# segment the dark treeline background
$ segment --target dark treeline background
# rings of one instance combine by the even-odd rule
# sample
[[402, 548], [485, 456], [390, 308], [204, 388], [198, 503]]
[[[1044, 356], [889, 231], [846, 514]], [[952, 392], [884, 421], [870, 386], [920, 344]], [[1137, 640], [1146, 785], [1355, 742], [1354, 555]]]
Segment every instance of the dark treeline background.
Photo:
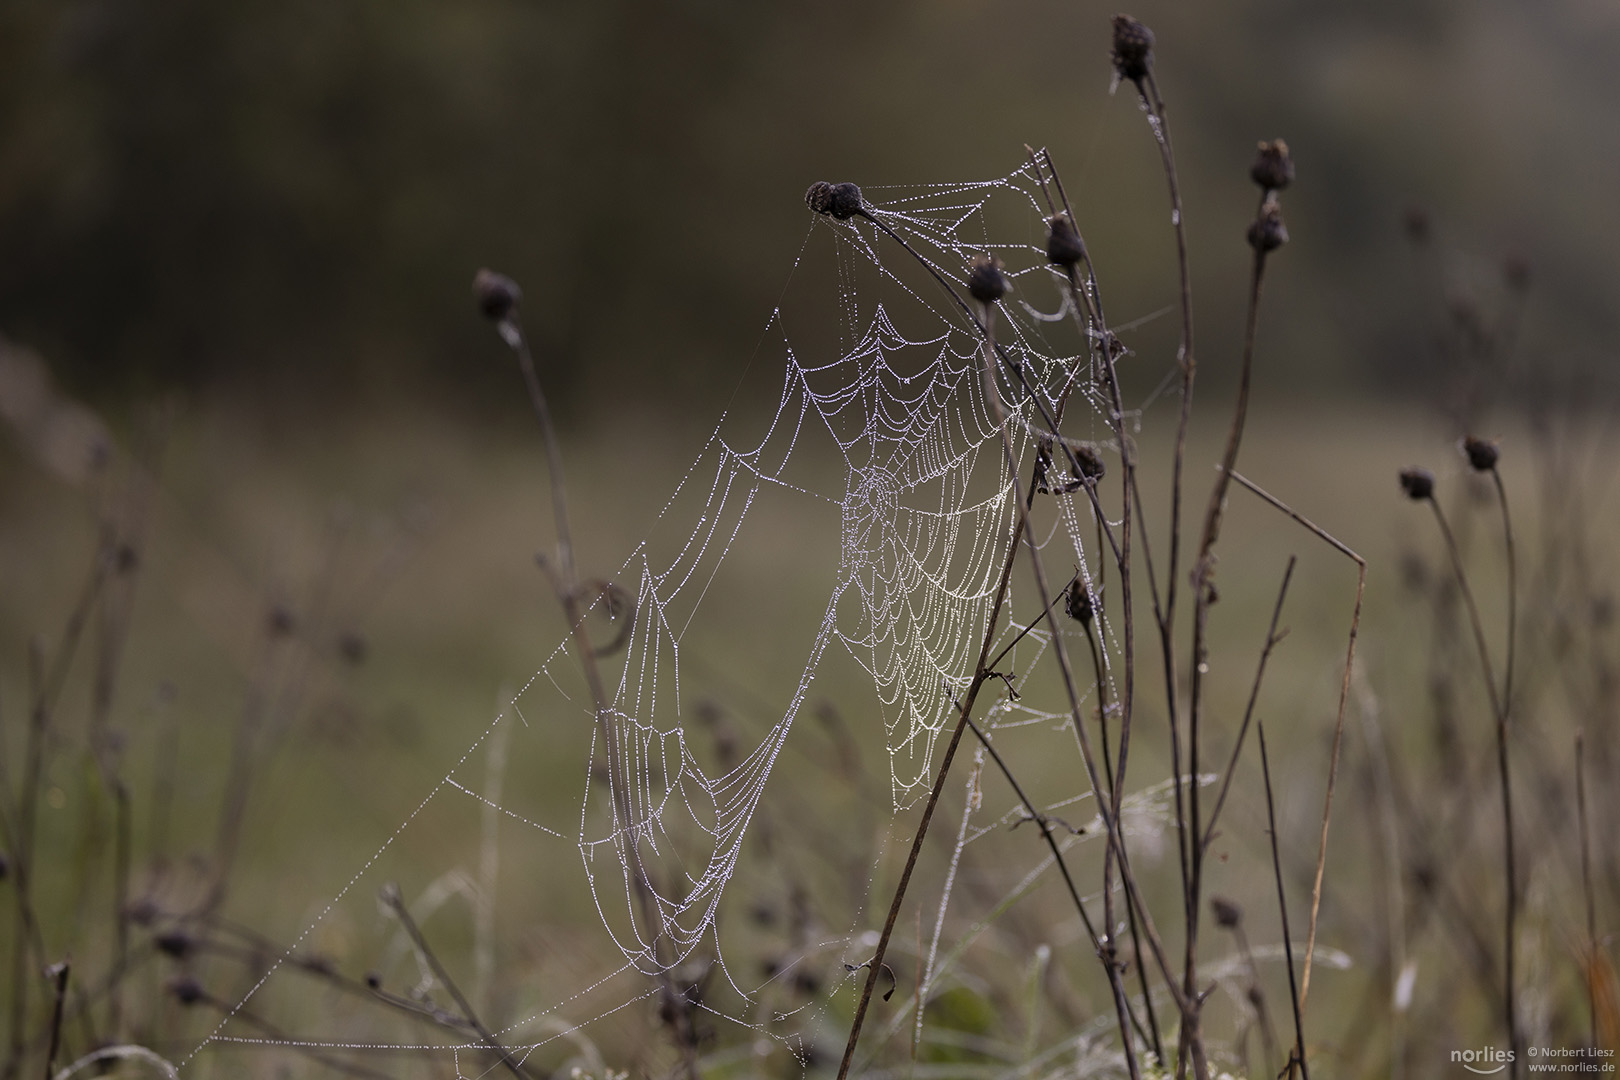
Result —
[[[1130, 94], [1108, 95], [1108, 6], [1070, 0], [831, 0], [807, 5], [740, 0], [231, 0], [8, 0], [0, 9], [0, 332], [40, 350], [72, 391], [98, 401], [179, 389], [289, 394], [334, 404], [423, 392], [470, 411], [514, 390], [467, 295], [472, 271], [488, 263], [519, 277], [551, 377], [575, 408], [605, 392], [692, 401], [736, 383], [811, 223], [800, 194], [816, 178], [876, 184], [988, 178], [1016, 169], [1025, 142], [1049, 145], [1082, 204], [1081, 223], [1112, 286], [1116, 319], [1171, 302], [1170, 234], [1157, 162]], [[1502, 304], [1504, 259], [1521, 257], [1532, 276], [1520, 350], [1543, 371], [1600, 375], [1612, 364], [1620, 226], [1620, 8], [1604, 0], [1252, 0], [1191, 4], [1155, 0], [1132, 11], [1159, 32], [1159, 69], [1185, 179], [1207, 370], [1215, 379], [1237, 329], [1252, 192], [1245, 174], [1257, 138], [1287, 137], [1301, 175], [1287, 202], [1292, 243], [1268, 313], [1273, 385], [1297, 391], [1400, 392], [1433, 362], [1435, 331]], [[1431, 215], [1431, 246], [1414, 251], [1402, 223], [1413, 206]], [[1159, 320], [1139, 347], [1173, 348], [1173, 320]]]

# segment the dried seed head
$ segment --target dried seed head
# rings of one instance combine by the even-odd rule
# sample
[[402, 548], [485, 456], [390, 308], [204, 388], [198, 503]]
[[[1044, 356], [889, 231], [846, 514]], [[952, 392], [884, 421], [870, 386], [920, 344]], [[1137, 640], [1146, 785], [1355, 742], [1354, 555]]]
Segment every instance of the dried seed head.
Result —
[[1103, 478], [1106, 472], [1106, 467], [1103, 459], [1096, 449], [1088, 445], [1077, 446], [1072, 451], [1079, 466], [1082, 478], [1094, 482]]
[[1219, 896], [1213, 896], [1210, 901], [1213, 914], [1217, 925], [1226, 929], [1235, 929], [1241, 925], [1243, 917], [1242, 909], [1235, 901]]
[[1113, 17], [1112, 61], [1119, 77], [1139, 84], [1150, 72], [1153, 60], [1154, 34], [1150, 29], [1129, 15], [1119, 14]]
[[1410, 467], [1400, 472], [1400, 484], [1407, 496], [1416, 502], [1432, 498], [1435, 484], [1435, 477], [1429, 470], [1419, 467]]
[[473, 287], [480, 310], [485, 317], [493, 321], [500, 322], [508, 317], [521, 299], [521, 290], [515, 281], [508, 277], [485, 268], [479, 270], [475, 276]]
[[1084, 625], [1089, 625], [1092, 620], [1094, 612], [1091, 598], [1083, 582], [1077, 579], [1069, 588], [1066, 603], [1066, 612], [1070, 618]]
[[1259, 142], [1257, 156], [1251, 168], [1251, 177], [1262, 189], [1268, 192], [1284, 190], [1293, 182], [1295, 171], [1286, 142], [1280, 138], [1272, 142]]
[[1272, 252], [1288, 242], [1289, 235], [1281, 214], [1280, 207], [1273, 193], [1268, 195], [1258, 215], [1248, 230], [1248, 241], [1251, 247], [1261, 254]]
[[819, 180], [806, 191], [806, 203], [811, 210], [818, 214], [830, 216], [837, 220], [845, 220], [862, 212], [863, 202], [861, 192], [857, 185], [847, 182], [834, 184]]
[[201, 984], [195, 979], [189, 976], [182, 976], [172, 981], [169, 985], [169, 990], [181, 1005], [188, 1006], [194, 1005], [205, 1000], [207, 995]]
[[193, 951], [195, 944], [194, 940], [183, 931], [173, 930], [159, 935], [154, 938], [154, 944], [159, 951], [175, 959], [183, 959]]
[[1500, 452], [1495, 441], [1483, 439], [1470, 435], [1463, 440], [1461, 447], [1472, 468], [1480, 472], [1492, 471], [1496, 466]]
[[972, 263], [968, 277], [968, 290], [974, 299], [985, 305], [991, 305], [1002, 299], [1011, 288], [1011, 284], [1003, 270], [1003, 264], [994, 256], [986, 254], [976, 257]]
[[1048, 219], [1048, 232], [1046, 252], [1050, 262], [1071, 269], [1085, 258], [1086, 251], [1085, 246], [1079, 232], [1067, 213], [1059, 213]]

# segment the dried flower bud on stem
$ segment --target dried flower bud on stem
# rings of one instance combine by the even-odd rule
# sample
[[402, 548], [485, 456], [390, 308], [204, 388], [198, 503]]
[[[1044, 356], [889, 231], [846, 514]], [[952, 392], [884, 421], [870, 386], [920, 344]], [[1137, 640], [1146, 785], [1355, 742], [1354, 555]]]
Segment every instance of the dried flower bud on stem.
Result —
[[1251, 178], [1266, 192], [1279, 192], [1287, 188], [1294, 179], [1295, 171], [1286, 142], [1280, 138], [1270, 142], [1259, 142], [1257, 157], [1250, 170]]
[[1119, 77], [1138, 84], [1150, 74], [1153, 61], [1154, 34], [1148, 27], [1129, 15], [1119, 14], [1113, 17], [1112, 61]]
[[1422, 467], [1410, 467], [1401, 471], [1399, 478], [1403, 490], [1413, 501], [1422, 501], [1433, 498], [1435, 478], [1432, 472]]
[[992, 255], [985, 254], [975, 258], [970, 268], [968, 279], [968, 291], [974, 299], [985, 305], [992, 305], [1002, 299], [1011, 288], [1011, 284], [1004, 271], [1001, 261]]

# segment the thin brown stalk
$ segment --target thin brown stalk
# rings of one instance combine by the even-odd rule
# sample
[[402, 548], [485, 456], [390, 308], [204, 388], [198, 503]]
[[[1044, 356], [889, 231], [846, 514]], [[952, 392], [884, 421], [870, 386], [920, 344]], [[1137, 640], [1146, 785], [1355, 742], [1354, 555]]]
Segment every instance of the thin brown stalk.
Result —
[[[1123, 473], [1121, 542], [1116, 552], [1119, 561], [1124, 637], [1124, 683], [1120, 703], [1119, 756], [1117, 774], [1107, 760], [1106, 705], [1104, 709], [1103, 748], [1111, 811], [1117, 818], [1124, 790], [1134, 703], [1135, 660], [1134, 605], [1132, 597], [1131, 551], [1133, 502], [1139, 518], [1143, 512], [1138, 482], [1134, 445], [1124, 427], [1124, 403], [1116, 369], [1115, 340], [1106, 323], [1094, 266], [1082, 240], [1087, 280], [1082, 284], [1077, 266], [1068, 266], [1065, 278], [1069, 291], [1070, 309], [1084, 339], [1096, 343], [1102, 356], [1104, 375], [1111, 399], [1109, 417], [1119, 448]], [[1141, 957], [1139, 930], [1134, 907], [1127, 902], [1128, 921], [1156, 1057], [1163, 1062], [1163, 1048]], [[1144, 517], [1141, 545], [1155, 612], [1161, 632], [1161, 645], [1169, 645]], [[1043, 153], [1044, 163], [1061, 198], [1067, 218], [1079, 236], [1077, 222], [1058, 173], [1048, 153]], [[1174, 653], [1168, 649], [1164, 652], [1168, 707], [1174, 729], [1175, 696]], [[1114, 848], [1105, 852], [1103, 892], [1111, 900], [1113, 892]], [[1089, 625], [1087, 630], [1100, 685], [1107, 681]], [[1106, 519], [1096, 501], [1095, 489], [1087, 485], [1100, 533]], [[1172, 769], [1179, 777], [1179, 751], [1172, 745]], [[1110, 937], [1115, 924], [1110, 903], [1106, 916]], [[1058, 409], [1067, 403], [1067, 386]], [[1175, 797], [1179, 801], [1182, 795], [1178, 783]], [[1093, 596], [1093, 609], [1101, 610]]]
[[384, 889], [384, 899], [419, 953], [428, 964], [434, 975], [454, 1000], [462, 1015], [484, 1043], [499, 1056], [503, 1066], [519, 1080], [530, 1080], [529, 1075], [514, 1056], [479, 1019], [470, 1003], [440, 962], [412, 917], [398, 888], [391, 886]]
[[[1178, 304], [1181, 317], [1181, 338], [1178, 360], [1182, 373], [1181, 399], [1172, 462], [1170, 496], [1170, 526], [1163, 611], [1160, 622], [1171, 726], [1173, 766], [1179, 769], [1180, 747], [1179, 725], [1174, 717], [1178, 685], [1174, 677], [1174, 651], [1169, 639], [1174, 624], [1178, 579], [1184, 463], [1196, 373], [1193, 317], [1188, 250], [1179, 181], [1163, 100], [1151, 69], [1136, 84], [1159, 152], [1168, 190], [1177, 249], [1178, 283]], [[1184, 901], [1189, 927], [1189, 957], [1195, 944], [1198, 903], [1192, 848], [1197, 831], [1196, 818], [1188, 816], [1178, 784], [1177, 795], [1178, 843], [1180, 849]], [[1196, 727], [1189, 731], [1188, 770], [1196, 777]], [[1192, 966], [1189, 962], [1187, 993], [1192, 993]], [[1196, 800], [1196, 778], [1186, 801]], [[1191, 661], [1196, 675], [1199, 658], [1195, 655]], [[1197, 708], [1194, 690], [1193, 709]]]
[[[1223, 457], [1210, 496], [1192, 575], [1194, 609], [1187, 736], [1187, 766], [1191, 781], [1188, 786], [1186, 813], [1179, 821], [1188, 858], [1184, 968], [1184, 992], [1191, 997], [1197, 990], [1197, 949], [1202, 902], [1204, 846], [1199, 839], [1202, 832], [1199, 795], [1200, 731], [1204, 708], [1204, 674], [1208, 668], [1208, 615], [1214, 596], [1215, 547], [1220, 535], [1231, 471], [1237, 458], [1245, 428], [1251, 388], [1258, 317], [1268, 250], [1257, 242], [1254, 249], [1238, 391]], [[1173, 618], [1173, 580], [1167, 587], [1167, 618]], [[1172, 544], [1172, 560], [1176, 552], [1176, 544]], [[1200, 1034], [1195, 1026], [1190, 1035]], [[1179, 489], [1172, 496], [1179, 499]]]
[[1296, 556], [1290, 556], [1284, 574], [1250, 691], [1244, 714], [1223, 779], [1200, 842], [1200, 849], [1206, 853], [1213, 841], [1218, 820], [1230, 788], [1241, 752], [1255, 709], [1265, 673], [1267, 662], [1272, 651], [1285, 635], [1279, 635], [1278, 626], [1291, 579], [1297, 560]]
[[1493, 465], [1490, 471], [1498, 499], [1503, 527], [1507, 561], [1507, 586], [1508, 594], [1507, 635], [1504, 668], [1503, 697], [1504, 714], [1511, 714], [1515, 671], [1517, 611], [1517, 561], [1515, 540], [1505, 487], [1498, 469]]
[[1349, 547], [1275, 496], [1235, 470], [1231, 478], [1357, 565], [1358, 578], [1337, 707], [1313, 888], [1305, 957], [1301, 982], [1300, 1002], [1302, 1011], [1308, 999], [1321, 900], [1332, 807], [1341, 752], [1344, 723], [1359, 632], [1359, 621], [1365, 589], [1367, 568], [1366, 561]]
[[56, 1057], [60, 1048], [67, 988], [71, 970], [71, 961], [65, 960], [55, 966], [47, 973], [54, 981], [53, 1008], [47, 1054], [45, 1059], [44, 1074], [45, 1080], [50, 1080], [53, 1074]]
[[107, 572], [109, 559], [106, 547], [98, 542], [89, 575], [64, 628], [62, 639], [51, 662], [47, 667], [43, 642], [37, 637], [30, 642], [29, 663], [30, 685], [30, 710], [14, 854], [17, 901], [12, 944], [10, 1053], [2, 1075], [7, 1078], [17, 1075], [26, 1038], [27, 1003], [29, 998], [28, 959], [30, 953], [41, 967], [45, 962], [45, 950], [32, 899], [35, 829], [49, 732], [55, 707], [84, 630], [98, 600]]
[[[1052, 607], [1046, 600], [1051, 595], [1040, 554], [1032, 532], [1027, 527], [1020, 530], [1027, 550], [1038, 597], [1043, 601], [1044, 615], [1051, 637], [1053, 653], [1058, 665], [1089, 784], [1100, 808], [1100, 815], [1108, 831], [1109, 843], [1119, 861], [1122, 880], [1132, 903], [1136, 903], [1150, 943], [1184, 1019], [1196, 1016], [1196, 1005], [1178, 989], [1170, 975], [1170, 970], [1150, 914], [1142, 903], [1118, 827], [1118, 819], [1111, 806], [1104, 812], [1102, 794], [1108, 788], [1101, 780], [1089, 734], [1083, 721], [1084, 715], [1073, 671]], [[991, 400], [1001, 422], [1003, 455], [1016, 493], [1018, 484], [1010, 438], [999, 396], [990, 385]], [[986, 373], [988, 383], [993, 370], [987, 356]], [[1110, 965], [1111, 980], [1117, 975], [1117, 969]]]
[[1588, 820], [1585, 775], [1584, 733], [1577, 731], [1575, 738], [1575, 768], [1580, 856], [1587, 937], [1584, 975], [1588, 993], [1589, 1011], [1589, 1045], [1598, 1046], [1598, 1025], [1597, 982], [1598, 978], [1596, 922], [1593, 884], [1591, 870], [1591, 851]]
[[1268, 823], [1281, 922], [1285, 959], [1288, 971], [1296, 1035], [1295, 1060], [1298, 1064], [1302, 1080], [1308, 1080], [1302, 1017], [1302, 1001], [1295, 977], [1290, 930], [1277, 833], [1273, 793], [1263, 725], [1263, 721], [1257, 721], [1257, 733], [1260, 749], [1267, 806]]
[[[1034, 535], [1026, 523], [1019, 531], [1026, 542], [1039, 596], [1046, 608], [1043, 614], [1051, 634], [1053, 648], [1070, 702], [1073, 725], [1081, 745], [1083, 758], [1093, 793], [1108, 829], [1110, 851], [1118, 849], [1117, 817], [1113, 801], [1105, 799], [1109, 788], [1101, 782], [1092, 753], [1075, 682], [1051, 604], [1046, 602], [1050, 596]], [[1131, 1015], [1113, 940], [1114, 916], [1110, 883], [1105, 876], [1104, 892], [1106, 939], [1099, 942], [1093, 934], [1113, 995], [1123, 1050], [1131, 1080], [1139, 1080], [1140, 1070], [1132, 1040]], [[995, 379], [995, 365], [991, 349], [986, 347], [984, 369], [985, 391], [996, 415], [1006, 471], [1014, 488], [1015, 503], [1022, 505], [1017, 498], [1017, 468], [1005, 411]], [[986, 346], [993, 346], [993, 334], [989, 331], [994, 308], [986, 308]], [[1042, 829], [1051, 841], [1043, 820]]]
[[1440, 504], [1431, 493], [1426, 500], [1432, 508], [1443, 536], [1458, 585], [1465, 602], [1495, 720], [1498, 768], [1504, 821], [1504, 869], [1507, 893], [1504, 922], [1504, 1005], [1512, 1052], [1511, 1073], [1516, 1079], [1520, 1074], [1523, 1056], [1523, 1042], [1516, 1005], [1515, 964], [1518, 888], [1507, 736], [1508, 716], [1505, 702], [1497, 689], [1481, 618], [1468, 581], [1457, 544]]

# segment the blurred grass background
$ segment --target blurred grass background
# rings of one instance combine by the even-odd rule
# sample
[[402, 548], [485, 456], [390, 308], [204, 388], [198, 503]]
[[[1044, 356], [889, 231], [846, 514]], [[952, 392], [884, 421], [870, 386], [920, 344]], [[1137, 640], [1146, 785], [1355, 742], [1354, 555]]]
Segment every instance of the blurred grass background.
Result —
[[[472, 269], [498, 264], [528, 288], [541, 348], [576, 412], [612, 397], [722, 399], [754, 344], [807, 227], [799, 194], [816, 178], [875, 184], [990, 178], [1018, 167], [1024, 142], [1050, 146], [1074, 193], [1121, 315], [1140, 316], [1168, 302], [1169, 233], [1137, 227], [1162, 215], [1161, 182], [1129, 96], [1107, 99], [1106, 7], [1053, 2], [766, 5], [724, 1], [458, 4], [246, 0], [227, 9], [197, 0], [17, 0], [0, 13], [0, 247], [0, 327], [45, 351], [74, 391], [106, 400], [169, 389], [227, 386], [256, 397], [272, 386], [306, 409], [426, 392], [464, 412], [521, 414], [504, 378], [484, 363], [461, 297]], [[1562, 0], [1529, 8], [1505, 0], [1295, 4], [1248, 0], [1209, 8], [1150, 2], [1133, 13], [1158, 29], [1160, 64], [1185, 182], [1197, 291], [1210, 311], [1241, 302], [1227, 244], [1249, 201], [1245, 171], [1256, 139], [1287, 136], [1303, 178], [1288, 211], [1295, 238], [1268, 332], [1293, 361], [1272, 378], [1300, 392], [1401, 392], [1433, 358], [1412, 322], [1425, 286], [1445, 292], [1491, 282], [1510, 251], [1529, 260], [1539, 290], [1533, 337], [1543, 367], [1607, 375], [1615, 330], [1616, 208], [1608, 181], [1620, 147], [1613, 100], [1620, 16], [1598, 0]], [[1457, 250], [1442, 281], [1409, 279], [1401, 214], [1417, 205]], [[1210, 358], [1237, 332], [1206, 316]]]
[[[98, 431], [128, 449], [162, 442], [113, 719], [127, 739], [140, 854], [201, 872], [227, 786], [229, 747], [246, 702], [263, 694], [271, 717], [227, 914], [284, 944], [405, 818], [563, 634], [561, 619], [531, 558], [552, 538], [539, 443], [509, 360], [473, 312], [466, 282], [485, 263], [523, 282], [527, 320], [565, 425], [580, 547], [597, 573], [618, 567], [727, 405], [745, 425], [778, 384], [758, 344], [808, 229], [800, 193], [814, 179], [903, 184], [1002, 176], [1020, 165], [1024, 142], [1052, 148], [1104, 277], [1116, 323], [1174, 303], [1173, 249], [1157, 162], [1130, 94], [1108, 97], [1107, 9], [1088, 4], [619, 2], [597, 4], [14, 1], [0, 17], [0, 333], [41, 355], [75, 423], [39, 421], [37, 382], [0, 380], [11, 438], [0, 455], [0, 704], [9, 761], [18, 761], [31, 637], [55, 644], [97, 548], [97, 515], [129, 489], [84, 468]], [[1452, 768], [1429, 728], [1431, 638], [1404, 566], [1437, 552], [1393, 482], [1398, 467], [1424, 460], [1461, 485], [1453, 444], [1465, 422], [1504, 436], [1507, 480], [1540, 535], [1574, 528], [1518, 449], [1549, 441], [1518, 406], [1556, 400], [1578, 469], [1582, 535], [1611, 536], [1616, 518], [1608, 435], [1620, 249], [1612, 188], [1620, 13], [1597, 0], [1286, 4], [1260, 0], [1209, 7], [1151, 3], [1132, 12], [1154, 27], [1187, 201], [1202, 358], [1194, 492], [1215, 452], [1240, 330], [1249, 162], [1256, 139], [1286, 136], [1301, 170], [1263, 316], [1260, 399], [1241, 467], [1362, 552], [1373, 563], [1361, 657], [1386, 733], [1417, 772]], [[1302, 556], [1272, 689], [1275, 755], [1305, 763], [1281, 788], [1285, 844], [1309, 861], [1353, 572], [1237, 493], [1224, 542], [1222, 619], [1253, 629], [1216, 668], [1227, 736], [1284, 558]], [[747, 745], [798, 673], [836, 555], [824, 511], [788, 502], [732, 558], [731, 634], [700, 642], [716, 670], [694, 674]], [[506, 828], [498, 900], [504, 961], [489, 990], [492, 1014], [509, 1018], [585, 986], [619, 962], [578, 884], [578, 852]], [[1395, 1034], [1354, 1028], [1390, 981], [1372, 944], [1383, 903], [1371, 757], [1351, 758], [1341, 864], [1331, 864], [1323, 943], [1357, 953], [1353, 974], [1320, 973], [1322, 1043], [1344, 1058]], [[881, 739], [866, 688], [845, 669], [817, 689], [843, 715], [877, 790], [840, 804], [810, 844], [816, 929], [832, 937], [885, 896], [894, 868]], [[82, 669], [69, 686], [40, 816], [41, 894], [66, 912], [104, 903], [83, 828], [106, 810], [79, 744], [92, 688]], [[1074, 927], [1052, 894], [1013, 931], [986, 944], [945, 1025], [1012, 1040], [973, 1010], [1011, 1015], [993, 976], [1022, 970], [1042, 929]], [[555, 820], [573, 801], [586, 742], [513, 728], [507, 797]], [[768, 852], [740, 878], [727, 933], [752, 971], [790, 947], [793, 900]], [[772, 780], [766, 815], [803, 823], [826, 811], [841, 744], [807, 719], [789, 747], [805, 760]], [[385, 866], [416, 896], [443, 869], [473, 864], [476, 812], [427, 821], [412, 853]], [[370, 880], [311, 945], [356, 978], [387, 950]], [[1460, 407], [1457, 340], [1510, 310], [1519, 321], [1517, 362]], [[1461, 947], [1442, 936], [1422, 968], [1436, 1023], [1421, 1045], [1476, 1045], [1491, 1022], [1485, 1006], [1439, 1004]], [[1237, 870], [1211, 886], [1270, 912], [1253, 789], [1233, 811]], [[279, 981], [268, 1011], [290, 1023], [342, 1017], [382, 1038], [405, 1037], [362, 1008], [329, 1014]], [[1145, 394], [1174, 357], [1176, 320], [1160, 317], [1132, 334]], [[1079, 989], [1051, 990], [1056, 1014], [1090, 1015], [1102, 1003], [1072, 936], [1059, 958]], [[826, 1000], [822, 1051], [838, 1042], [840, 971], [824, 956], [791, 1005]], [[611, 1018], [592, 1036], [658, 1058], [652, 1006]], [[1035, 845], [1026, 829], [987, 853], [974, 881], [1001, 882]], [[468, 921], [447, 915], [429, 927], [463, 971], [474, 948]], [[169, 1016], [167, 1052], [185, 1053], [218, 1018]], [[313, 1067], [293, 1054], [228, 1057], [221, 1073]], [[1570, 930], [1563, 895], [1546, 901], [1550, 971]], [[1054, 792], [1074, 780], [1032, 745], [1021, 763]], [[1590, 715], [1567, 701], [1542, 719], [1559, 740]], [[234, 1001], [258, 968], [207, 968]], [[1494, 574], [1488, 508], [1475, 507], [1482, 573]], [[833, 327], [794, 329], [807, 354], [837, 344]], [[1613, 582], [1612, 554], [1600, 543], [1585, 581]], [[290, 645], [266, 645], [276, 611], [294, 619]], [[1139, 775], [1167, 772], [1155, 732]], [[141, 984], [156, 1002], [167, 969], [153, 960]], [[1530, 267], [1523, 308], [1504, 271]], [[1429, 242], [1410, 242], [1413, 210], [1427, 216]], [[962, 919], [988, 904], [964, 885]], [[764, 1071], [798, 1074], [777, 1051]], [[155, 809], [169, 768], [173, 806]]]

